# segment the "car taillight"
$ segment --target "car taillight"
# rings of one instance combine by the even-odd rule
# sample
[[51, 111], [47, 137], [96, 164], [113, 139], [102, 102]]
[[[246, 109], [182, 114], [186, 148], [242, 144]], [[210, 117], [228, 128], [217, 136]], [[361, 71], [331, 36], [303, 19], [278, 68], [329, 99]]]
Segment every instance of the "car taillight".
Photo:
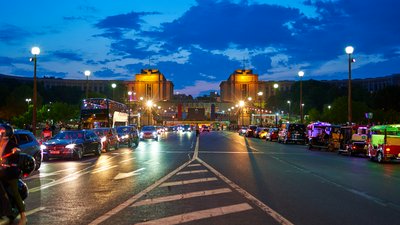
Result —
[[386, 152], [390, 152], [390, 148], [386, 148]]
[[356, 146], [353, 145], [352, 148], [355, 149], [356, 149]]

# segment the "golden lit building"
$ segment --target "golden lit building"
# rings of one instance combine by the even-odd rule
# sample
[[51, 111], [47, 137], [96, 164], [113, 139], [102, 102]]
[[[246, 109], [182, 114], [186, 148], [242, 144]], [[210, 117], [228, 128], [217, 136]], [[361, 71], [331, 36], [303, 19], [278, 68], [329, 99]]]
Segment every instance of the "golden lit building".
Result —
[[173, 90], [174, 86], [172, 82], [167, 80], [163, 74], [157, 69], [142, 69], [140, 73], [135, 75], [135, 80], [133, 81], [127, 82], [127, 89], [133, 93], [136, 100], [140, 99], [142, 97], [147, 100], [151, 100], [155, 102], [162, 101], [167, 101], [172, 99], [173, 95]]
[[[234, 71], [234, 73], [230, 75], [227, 81], [222, 81], [220, 85], [221, 99], [222, 102], [238, 102], [241, 100], [246, 100], [250, 97], [255, 101], [260, 101], [264, 102], [266, 100], [271, 96], [275, 95], [279, 91], [289, 91], [294, 81], [280, 81], [276, 82], [270, 81], [259, 81], [258, 74], [253, 74], [253, 71], [250, 69], [239, 69]], [[262, 91], [262, 96], [257, 94]], [[273, 85], [277, 84], [277, 86]]]

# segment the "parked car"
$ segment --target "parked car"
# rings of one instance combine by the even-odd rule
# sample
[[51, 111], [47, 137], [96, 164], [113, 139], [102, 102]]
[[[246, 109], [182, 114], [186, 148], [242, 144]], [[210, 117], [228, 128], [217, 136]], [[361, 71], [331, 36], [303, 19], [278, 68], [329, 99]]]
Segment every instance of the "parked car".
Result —
[[288, 123], [287, 125], [286, 123], [286, 128], [282, 129], [279, 134], [278, 141], [278, 142], [287, 143], [298, 143], [305, 144], [306, 140], [306, 127], [304, 124]]
[[33, 134], [33, 133], [27, 130], [23, 130], [17, 129], [15, 130], [14, 131], [14, 136], [16, 139], [15, 141], [17, 144], [22, 153], [25, 153], [34, 157], [35, 161], [35, 170], [37, 170], [40, 168], [43, 158], [42, 149], [41, 151], [40, 144]]
[[104, 128], [94, 128], [93, 130], [100, 138], [102, 146], [102, 150], [105, 150], [107, 153], [112, 147], [116, 150], [119, 148], [120, 142], [116, 129], [114, 128], [102, 127]]
[[101, 142], [99, 137], [91, 130], [66, 130], [59, 133], [46, 142], [42, 143], [41, 148], [43, 151], [43, 159], [48, 160], [52, 158], [70, 158], [76, 160], [80, 160], [86, 154], [93, 153], [98, 156], [102, 155], [101, 154]]
[[[117, 126], [116, 129], [120, 142], [120, 144], [125, 144], [129, 147], [137, 147], [139, 144], [139, 135], [137, 130], [136, 127], [132, 126]], [[135, 144], [134, 145], [134, 146], [131, 145]]]
[[279, 130], [278, 128], [269, 128], [268, 134], [266, 136], [266, 141], [271, 141], [276, 140], [276, 141], [278, 140], [278, 136]]
[[271, 128], [263, 128], [260, 132], [259, 130], [258, 137], [258, 138], [262, 139], [266, 139], [266, 137], [269, 132], [269, 129]]
[[191, 126], [187, 124], [188, 125], [184, 125], [182, 128], [182, 132], [191, 132]]
[[255, 125], [250, 125], [247, 129], [245, 135], [247, 137], [253, 137], [255, 132], [257, 128], [257, 126]]
[[203, 125], [202, 124], [201, 132], [209, 132], [210, 130], [209, 126]]
[[158, 134], [157, 130], [155, 126], [144, 126], [141, 130], [140, 135], [139, 133], [140, 140], [150, 139], [158, 141]]
[[253, 134], [254, 137], [259, 138], [261, 137], [259, 136], [261, 131], [262, 131], [267, 128], [263, 127], [257, 127], [254, 133]]
[[380, 125], [374, 126], [370, 128], [371, 133], [371, 137], [368, 148], [368, 155], [372, 161], [374, 160], [380, 163], [391, 160], [400, 160], [400, 124], [394, 124], [390, 125]]
[[243, 126], [240, 128], [239, 127], [238, 134], [241, 135], [245, 135], [247, 130], [247, 127]]

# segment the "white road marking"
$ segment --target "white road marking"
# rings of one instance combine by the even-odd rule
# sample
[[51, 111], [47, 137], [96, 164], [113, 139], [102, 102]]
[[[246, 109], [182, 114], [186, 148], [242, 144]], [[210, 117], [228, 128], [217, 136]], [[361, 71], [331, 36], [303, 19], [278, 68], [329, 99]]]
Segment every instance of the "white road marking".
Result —
[[194, 164], [191, 164], [186, 167], [197, 167], [202, 165], [200, 164], [196, 164], [198, 163]]
[[173, 195], [156, 198], [142, 200], [130, 206], [133, 207], [156, 204], [160, 203], [173, 201], [191, 198], [207, 196], [220, 194], [232, 192], [232, 190], [228, 188], [219, 188], [221, 189], [208, 190], [204, 191], [200, 191], [188, 193]]
[[172, 216], [159, 219], [135, 224], [138, 225], [157, 225], [161, 224], [166, 225], [178, 224], [185, 223], [198, 220], [214, 217], [230, 214], [249, 210], [253, 208], [249, 204], [245, 203], [242, 203], [240, 204], [233, 205], [203, 210]]
[[148, 193], [170, 178], [189, 164], [193, 161], [193, 159], [185, 163], [173, 171], [157, 181], [139, 193], [124, 202], [98, 218], [91, 222], [89, 225], [95, 225], [99, 224], [113, 216], [119, 212], [132, 204], [140, 198]]
[[185, 171], [179, 172], [175, 175], [183, 175], [190, 174], [203, 173], [210, 172], [207, 170], [192, 170], [190, 171]]
[[256, 205], [265, 212], [273, 218], [279, 223], [283, 225], [293, 225], [292, 223], [277, 212], [259, 200], [230, 180], [224, 176], [219, 172], [209, 165], [202, 160], [198, 158], [197, 160], [201, 163], [217, 176], [225, 182], [235, 190], [239, 192], [241, 194], [246, 198]]
[[145, 168], [140, 168], [140, 169], [133, 171], [132, 171], [128, 173], [120, 173], [114, 177], [114, 180], [117, 180], [126, 178], [137, 175], [141, 174], [139, 172], [143, 170], [145, 170]]
[[[29, 191], [33, 193], [33, 192], [37, 192], [47, 188], [62, 184], [78, 178], [81, 176], [93, 172], [89, 169], [96, 167], [98, 165], [92, 165], [90, 166], [85, 168], [68, 175], [49, 183], [42, 185], [38, 187], [31, 188]], [[117, 157], [118, 156], [114, 156], [107, 159], [102, 163], [106, 163], [113, 158]]]
[[101, 166], [101, 167], [96, 169], [91, 172], [91, 174], [95, 174], [101, 172], [111, 169], [115, 167], [117, 167], [117, 165], [112, 166], [108, 165], [106, 166]]
[[136, 158], [132, 157], [134, 158], [130, 158], [125, 160], [120, 161], [120, 163], [122, 163], [134, 160]]
[[266, 153], [257, 151], [253, 152], [245, 151], [237, 151], [233, 152], [229, 151], [200, 151], [200, 153], [215, 154], [268, 154]]
[[209, 182], [218, 180], [217, 178], [213, 177], [210, 177], [206, 178], [201, 178], [197, 179], [185, 180], [173, 182], [166, 182], [160, 185], [160, 187], [174, 186], [183, 185], [191, 184], [196, 183]]

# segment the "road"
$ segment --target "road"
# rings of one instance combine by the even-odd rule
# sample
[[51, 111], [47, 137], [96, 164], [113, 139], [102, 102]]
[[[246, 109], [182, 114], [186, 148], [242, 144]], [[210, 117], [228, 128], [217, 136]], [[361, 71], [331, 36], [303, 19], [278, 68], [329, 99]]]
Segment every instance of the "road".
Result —
[[377, 164], [362, 157], [341, 156], [335, 153], [322, 151], [311, 151], [304, 145], [288, 145], [252, 138], [246, 138], [235, 133], [226, 131], [203, 132], [198, 139], [191, 133], [164, 133], [159, 141], [144, 141], [134, 150], [125, 147], [103, 154], [99, 157], [87, 156], [82, 161], [54, 160], [44, 163], [41, 169], [25, 180], [30, 188], [30, 196], [26, 199], [29, 224], [197, 224], [376, 224], [395, 224], [400, 215], [400, 163]]

